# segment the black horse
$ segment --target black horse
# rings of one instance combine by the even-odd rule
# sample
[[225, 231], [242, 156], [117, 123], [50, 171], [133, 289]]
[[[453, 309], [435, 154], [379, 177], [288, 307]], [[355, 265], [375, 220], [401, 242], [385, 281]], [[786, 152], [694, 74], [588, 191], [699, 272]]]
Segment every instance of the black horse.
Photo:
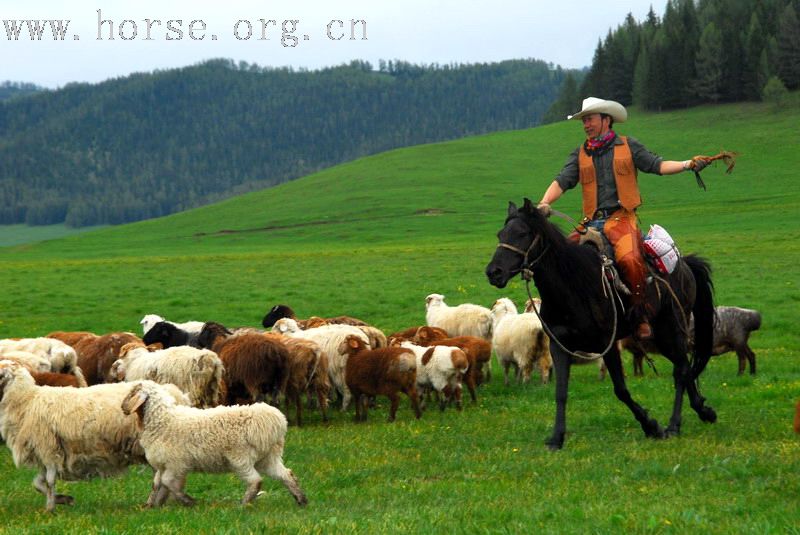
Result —
[[[547, 221], [527, 198], [523, 205], [520, 209], [510, 202], [505, 226], [498, 234], [500, 244], [486, 270], [490, 283], [501, 289], [518, 273], [530, 273], [542, 299], [540, 314], [555, 339], [550, 344], [556, 375], [556, 418], [553, 433], [546, 443], [552, 449], [560, 449], [563, 445], [566, 428], [566, 405], [572, 352], [601, 354], [608, 348], [603, 357], [618, 399], [628, 406], [648, 437], [661, 438], [680, 433], [683, 392], [687, 393], [691, 405], [703, 422], [715, 422], [717, 413], [705, 405], [696, 380], [711, 357], [714, 309], [709, 264], [692, 255], [683, 257], [671, 275], [663, 277], [670, 283], [671, 289], [658, 282], [647, 286], [647, 302], [654, 333], [654, 341], [660, 352], [673, 363], [673, 374], [676, 393], [670, 421], [666, 431], [632, 398], [626, 386], [619, 352], [611, 337], [620, 339], [631, 335], [621, 304], [602, 280], [606, 276], [601, 257], [596, 248], [573, 243], [555, 226]], [[695, 335], [692, 361], [688, 357], [688, 335], [686, 322], [691, 312], [695, 316]]]

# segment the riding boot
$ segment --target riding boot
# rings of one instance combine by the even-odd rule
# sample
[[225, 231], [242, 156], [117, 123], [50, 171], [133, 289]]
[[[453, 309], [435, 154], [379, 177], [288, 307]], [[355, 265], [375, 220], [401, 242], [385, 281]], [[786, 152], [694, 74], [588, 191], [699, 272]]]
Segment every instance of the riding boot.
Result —
[[653, 335], [651, 327], [649, 323], [648, 314], [646, 303], [646, 269], [643, 260], [632, 255], [627, 255], [624, 259], [618, 260], [618, 264], [622, 272], [623, 277], [631, 292], [630, 303], [630, 318], [634, 336], [638, 340], [643, 341], [651, 339]]

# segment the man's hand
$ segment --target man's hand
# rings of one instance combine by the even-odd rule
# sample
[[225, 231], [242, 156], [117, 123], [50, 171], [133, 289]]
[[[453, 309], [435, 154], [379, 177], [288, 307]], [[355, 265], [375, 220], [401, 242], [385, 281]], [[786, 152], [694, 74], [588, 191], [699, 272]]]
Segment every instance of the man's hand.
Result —
[[700, 172], [711, 163], [711, 159], [707, 157], [703, 156], [694, 156], [691, 160], [690, 168], [696, 172]]
[[541, 215], [546, 218], [549, 218], [552, 212], [552, 210], [550, 204], [545, 202], [540, 202], [537, 206], [537, 208]]

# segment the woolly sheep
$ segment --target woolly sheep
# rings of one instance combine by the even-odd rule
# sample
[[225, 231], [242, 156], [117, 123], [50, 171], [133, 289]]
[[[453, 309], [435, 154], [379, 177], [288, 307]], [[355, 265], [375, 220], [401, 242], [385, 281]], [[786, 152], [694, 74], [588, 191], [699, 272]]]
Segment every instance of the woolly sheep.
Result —
[[17, 363], [25, 367], [29, 372], [36, 373], [44, 373], [51, 372], [52, 369], [50, 361], [45, 357], [31, 353], [27, 351], [5, 350], [0, 352], [0, 357], [4, 360], [9, 360]]
[[288, 318], [282, 318], [273, 324], [273, 331], [293, 337], [308, 339], [318, 343], [327, 356], [329, 376], [332, 384], [342, 396], [342, 411], [346, 411], [352, 398], [351, 394], [345, 379], [345, 371], [349, 354], [345, 343], [347, 336], [355, 336], [364, 341], [367, 348], [371, 348], [367, 335], [361, 330], [354, 326], [340, 324], [330, 325], [305, 330], [301, 330], [295, 320]]
[[146, 335], [154, 325], [160, 322], [166, 322], [175, 326], [184, 331], [194, 334], [199, 334], [203, 327], [204, 322], [194, 321], [190, 321], [181, 323], [177, 323], [165, 320], [163, 317], [155, 314], [146, 314], [139, 323], [142, 325], [143, 335]]
[[86, 386], [87, 383], [83, 373], [78, 364], [78, 358], [75, 349], [63, 342], [53, 338], [39, 337], [41, 338], [26, 338], [14, 340], [10, 339], [0, 340], [0, 357], [8, 351], [24, 351], [47, 358], [50, 362], [50, 370], [42, 370], [74, 375], [82, 386]]
[[416, 365], [417, 371], [416, 380], [417, 390], [422, 394], [431, 388], [441, 395], [440, 400], [440, 410], [445, 410], [447, 399], [452, 396], [456, 399], [457, 409], [461, 410], [461, 376], [467, 372], [469, 364], [466, 354], [460, 348], [449, 346], [439, 346], [427, 347], [419, 346], [410, 342], [401, 342], [400, 347], [412, 350], [416, 357]]
[[264, 403], [242, 406], [201, 409], [179, 406], [157, 385], [149, 383], [134, 386], [120, 404], [125, 415], [135, 413], [142, 427], [140, 443], [150, 464], [156, 472], [148, 505], [162, 506], [170, 490], [183, 505], [193, 505], [196, 501], [184, 492], [186, 477], [191, 472], [225, 473], [233, 472], [248, 485], [242, 501], [243, 505], [249, 503], [259, 494], [263, 473], [282, 482], [301, 507], [308, 503], [293, 472], [284, 466], [282, 458], [288, 421], [279, 410]]
[[476, 389], [483, 381], [482, 369], [489, 366], [492, 351], [490, 342], [474, 336], [462, 336], [451, 338], [441, 338], [441, 333], [435, 328], [424, 326], [418, 330], [412, 342], [422, 346], [440, 345], [457, 347], [464, 351], [469, 361], [469, 367], [463, 379], [469, 391], [473, 402], [477, 401]]
[[131, 333], [119, 332], [107, 334], [93, 338], [89, 337], [85, 338], [76, 343], [75, 347], [78, 357], [78, 363], [83, 371], [89, 385], [99, 384], [107, 381], [110, 368], [115, 360], [119, 359], [119, 350], [126, 344], [136, 342], [141, 343], [141, 339]]
[[170, 383], [178, 387], [189, 397], [191, 405], [197, 407], [212, 407], [219, 404], [224, 370], [222, 362], [213, 351], [206, 349], [199, 349], [187, 346], [179, 346], [150, 352], [146, 347], [129, 344], [122, 347], [120, 352], [121, 358], [114, 362], [108, 376], [113, 380], [129, 382], [144, 379], [149, 379], [161, 384]]
[[[75, 480], [119, 474], [130, 464], [144, 461], [144, 453], [137, 440], [139, 430], [135, 418], [123, 415], [119, 405], [131, 389], [131, 384], [98, 385], [86, 388], [71, 388], [36, 386], [31, 375], [24, 367], [9, 361], [0, 361], [0, 434], [11, 451], [15, 465], [39, 469], [33, 483], [36, 490], [45, 495], [47, 511], [53, 512], [57, 504], [72, 504], [75, 500], [70, 496], [55, 493], [56, 479]], [[189, 402], [175, 387], [168, 385], [168, 393], [183, 403]]]
[[534, 364], [538, 363], [541, 375], [541, 384], [546, 384], [549, 379], [550, 371], [552, 367], [552, 358], [549, 352], [546, 337], [541, 322], [535, 313], [527, 313], [519, 314], [513, 302], [507, 298], [499, 298], [492, 307], [493, 329], [493, 346], [499, 363], [504, 370], [504, 382], [507, 386], [509, 370], [512, 365], [516, 368], [517, 378], [525, 383], [529, 381]]
[[[428, 326], [439, 327], [449, 333], [451, 337], [468, 336], [475, 336], [491, 342], [492, 319], [490, 310], [482, 306], [466, 303], [451, 307], [444, 302], [445, 295], [433, 293], [426, 297], [426, 322]], [[491, 377], [491, 366], [487, 364], [485, 372], [488, 381]]]

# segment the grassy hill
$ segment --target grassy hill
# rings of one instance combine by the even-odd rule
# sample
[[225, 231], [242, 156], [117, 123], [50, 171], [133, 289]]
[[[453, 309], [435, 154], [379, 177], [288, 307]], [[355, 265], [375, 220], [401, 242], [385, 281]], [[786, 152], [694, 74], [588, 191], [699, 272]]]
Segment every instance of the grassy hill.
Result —
[[[148, 471], [137, 469], [124, 479], [60, 485], [75, 494], [79, 504], [51, 518], [38, 514], [44, 500], [30, 488], [31, 471], [14, 471], [7, 451], [0, 456], [8, 530], [175, 531], [214, 525], [236, 530], [297, 532], [528, 531], [666, 532], [675, 529], [703, 532], [784, 532], [798, 526], [798, 441], [789, 431], [793, 400], [800, 394], [796, 358], [800, 345], [796, 323], [800, 246], [790, 233], [800, 202], [791, 129], [800, 117], [797, 93], [792, 104], [779, 114], [760, 104], [739, 104], [654, 114], [636, 112], [617, 132], [632, 135], [666, 158], [680, 160], [725, 149], [741, 152], [734, 174], [724, 175], [721, 165], [703, 172], [709, 191], [698, 190], [692, 175], [640, 176], [645, 204], [640, 211], [643, 227], [656, 222], [672, 232], [683, 252], [698, 252], [713, 262], [717, 303], [757, 308], [764, 314], [763, 326], [751, 342], [759, 358], [759, 376], [736, 378], [734, 355], [715, 358], [703, 378], [704, 394], [721, 415], [715, 426], [701, 424], [687, 405], [682, 438], [658, 442], [646, 440], [624, 406], [615, 400], [609, 380], [599, 384], [593, 365], [573, 370], [566, 451], [553, 455], [542, 446], [553, 420], [553, 386], [504, 387], [497, 378], [481, 390], [480, 403], [459, 413], [429, 411], [416, 423], [403, 402], [396, 425], [385, 424], [386, 402], [370, 414], [369, 424], [356, 426], [348, 414], [336, 414], [327, 428], [311, 415], [307, 428], [291, 429], [285, 462], [299, 475], [312, 503], [306, 511], [292, 509], [282, 490], [265, 481], [266, 496], [242, 511], [235, 504], [241, 485], [231, 476], [189, 476], [189, 486], [204, 502], [201, 510], [140, 511], [137, 507], [148, 490]], [[0, 311], [0, 337], [41, 335], [52, 330], [137, 330], [141, 315], [155, 312], [176, 320], [215, 320], [231, 325], [258, 325], [266, 309], [277, 301], [290, 304], [302, 315], [354, 314], [388, 331], [424, 322], [424, 296], [434, 291], [445, 294], [449, 303], [472, 302], [488, 305], [502, 295], [521, 303], [525, 290], [517, 281], [501, 292], [487, 283], [482, 271], [493, 252], [508, 200], [538, 199], [581, 137], [579, 124], [563, 123], [393, 151], [341, 165], [283, 185], [180, 214], [55, 240], [0, 249]], [[634, 396], [665, 422], [672, 398], [671, 373], [664, 359], [656, 360], [660, 375], [629, 379]], [[580, 195], [574, 190], [560, 201], [557, 208], [577, 217]]]

